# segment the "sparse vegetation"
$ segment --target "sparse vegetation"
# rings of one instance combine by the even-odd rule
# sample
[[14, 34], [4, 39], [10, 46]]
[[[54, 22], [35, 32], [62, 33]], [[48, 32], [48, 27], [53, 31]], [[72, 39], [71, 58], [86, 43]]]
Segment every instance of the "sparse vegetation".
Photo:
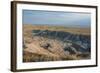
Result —
[[68, 60], [78, 60], [78, 57], [75, 55], [69, 55], [61, 57], [55, 56], [46, 55], [42, 54], [37, 54], [39, 53], [35, 54], [37, 53], [24, 52], [23, 57], [24, 55], [23, 60], [23, 62], [35, 62], [48, 61], [57, 61], [61, 60], [59, 61], [63, 60], [61, 61]]

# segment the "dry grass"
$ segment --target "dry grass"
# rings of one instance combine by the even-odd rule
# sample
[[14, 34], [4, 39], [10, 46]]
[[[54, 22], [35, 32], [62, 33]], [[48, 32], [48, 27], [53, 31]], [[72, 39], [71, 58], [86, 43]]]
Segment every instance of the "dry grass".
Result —
[[36, 53], [32, 53], [24, 51], [24, 52], [23, 56], [24, 54], [23, 62], [35, 62], [48, 61], [55, 61], [60, 60], [60, 57], [56, 56], [48, 55]]
[[72, 28], [60, 26], [53, 26], [55, 27], [49, 26], [43, 26], [35, 25], [37, 26], [31, 25], [24, 25], [24, 31], [26, 32], [27, 30], [27, 34], [28, 33], [34, 29], [35, 30], [47, 30], [56, 31], [54, 30], [58, 31], [62, 31], [69, 32], [75, 34], [89, 35], [90, 35], [90, 28], [73, 28], [72, 26]]
[[36, 53], [32, 53], [25, 51], [24, 52], [23, 57], [24, 55], [23, 60], [23, 62], [39, 62], [43, 61], [41, 62], [46, 61], [58, 61], [61, 60], [59, 61], [70, 60], [78, 60], [78, 57], [75, 55], [69, 55], [61, 57], [57, 56], [47, 55]]

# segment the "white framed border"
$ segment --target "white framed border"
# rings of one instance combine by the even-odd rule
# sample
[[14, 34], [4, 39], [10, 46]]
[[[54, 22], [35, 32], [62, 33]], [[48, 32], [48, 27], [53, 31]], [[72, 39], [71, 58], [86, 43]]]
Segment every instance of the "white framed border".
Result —
[[[31, 69], [46, 68], [51, 68], [62, 67], [66, 67], [73, 66], [71, 67], [78, 66], [83, 66], [87, 65], [85, 66], [92, 65], [96, 65], [96, 35], [95, 37], [96, 33], [96, 9], [94, 8], [90, 8], [78, 7], [62, 6], [45, 5], [38, 5], [34, 4], [36, 5], [32, 4], [34, 5], [28, 4], [17, 4], [17, 51], [16, 49], [17, 53], [17, 55], [16, 59], [17, 57], [17, 62], [16, 66], [17, 68], [15, 69]], [[87, 12], [91, 13], [91, 49], [92, 47], [91, 52], [91, 59], [87, 60], [74, 60], [70, 61], [72, 60], [68, 61], [56, 61], [54, 62], [55, 61], [51, 62], [35, 62], [27, 63], [23, 63], [22, 58], [23, 57], [22, 52], [23, 51], [22, 44], [22, 38], [23, 40], [22, 33], [23, 33], [22, 30], [22, 25], [23, 27], [22, 20], [22, 11], [23, 9], [30, 10], [42, 10], [57, 11], [63, 11], [78, 12]]]

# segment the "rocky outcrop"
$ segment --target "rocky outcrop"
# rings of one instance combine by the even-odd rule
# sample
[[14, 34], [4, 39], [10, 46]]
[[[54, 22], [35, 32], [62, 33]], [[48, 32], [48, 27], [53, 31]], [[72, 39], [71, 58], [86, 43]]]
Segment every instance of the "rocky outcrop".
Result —
[[[63, 45], [62, 49], [66, 52], [64, 53], [73, 54], [85, 54], [86, 52], [86, 54], [89, 53], [90, 53], [91, 49], [91, 45], [90, 36], [83, 35], [79, 34], [81, 35], [77, 34], [73, 34], [68, 32], [58, 31], [43, 30], [32, 30], [32, 34], [34, 38], [34, 36], [45, 37], [49, 39], [54, 39], [59, 40], [59, 43], [61, 41]], [[47, 42], [47, 43], [44, 44], [44, 43], [39, 46], [46, 48], [53, 46], [52, 45], [54, 44], [50, 43]]]

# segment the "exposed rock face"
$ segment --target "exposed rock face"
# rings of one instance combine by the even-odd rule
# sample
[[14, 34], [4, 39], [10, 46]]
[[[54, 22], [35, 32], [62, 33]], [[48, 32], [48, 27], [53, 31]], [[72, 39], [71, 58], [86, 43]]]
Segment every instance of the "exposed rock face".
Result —
[[40, 46], [46, 49], [47, 49], [52, 46], [50, 45], [52, 44], [47, 43], [43, 43], [45, 44], [40, 44]]
[[[91, 45], [90, 36], [82, 35], [73, 34], [68, 32], [59, 31], [55, 31], [43, 30], [33, 30], [32, 32], [33, 38], [34, 36], [45, 37], [49, 39], [55, 39], [59, 40], [59, 43], [61, 40], [63, 45], [62, 48], [65, 52], [65, 53], [74, 54], [81, 54], [90, 53], [91, 49]], [[48, 48], [52, 46], [54, 44], [50, 43], [46, 42], [47, 43], [43, 43], [39, 46], [46, 48]]]

